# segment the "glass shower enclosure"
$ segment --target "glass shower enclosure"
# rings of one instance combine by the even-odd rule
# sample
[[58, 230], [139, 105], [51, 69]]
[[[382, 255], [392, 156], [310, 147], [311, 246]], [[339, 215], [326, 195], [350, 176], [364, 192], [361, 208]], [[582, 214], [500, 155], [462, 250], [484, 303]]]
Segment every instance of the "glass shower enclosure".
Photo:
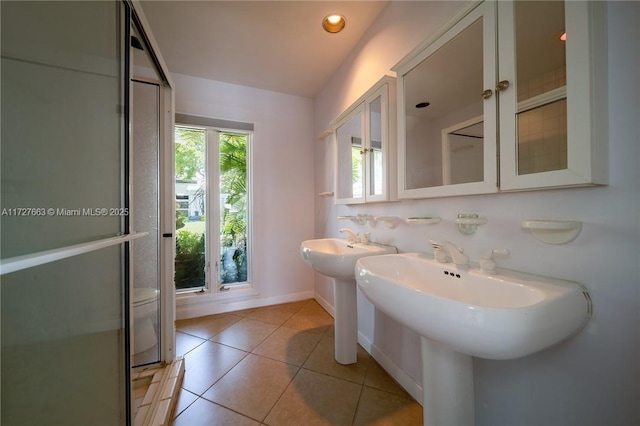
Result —
[[[132, 362], [133, 288], [143, 263], [154, 271], [155, 288], [160, 290], [161, 214], [167, 214], [156, 188], [156, 204], [142, 208], [132, 203], [131, 189], [141, 177], [132, 172], [129, 130], [130, 98], [129, 21], [136, 17], [135, 8], [127, 2], [1, 2], [1, 178], [0, 218], [1, 380], [1, 423], [9, 425], [115, 425], [130, 424], [130, 382]], [[155, 210], [155, 225], [138, 231], [133, 225], [136, 215]], [[158, 256], [143, 262], [136, 260], [136, 245], [152, 245]], [[166, 342], [158, 348], [158, 362], [171, 353]], [[160, 188], [158, 155], [151, 185]], [[165, 312], [164, 298], [158, 296], [157, 312]]]

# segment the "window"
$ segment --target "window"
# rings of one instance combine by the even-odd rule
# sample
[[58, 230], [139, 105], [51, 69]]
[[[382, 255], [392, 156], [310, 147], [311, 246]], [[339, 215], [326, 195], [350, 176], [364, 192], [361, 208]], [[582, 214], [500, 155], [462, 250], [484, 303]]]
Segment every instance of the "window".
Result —
[[216, 292], [250, 285], [250, 178], [249, 169], [251, 133], [244, 131], [231, 131], [205, 127], [176, 126], [175, 132], [176, 164], [176, 237], [175, 282], [177, 291], [209, 290]]

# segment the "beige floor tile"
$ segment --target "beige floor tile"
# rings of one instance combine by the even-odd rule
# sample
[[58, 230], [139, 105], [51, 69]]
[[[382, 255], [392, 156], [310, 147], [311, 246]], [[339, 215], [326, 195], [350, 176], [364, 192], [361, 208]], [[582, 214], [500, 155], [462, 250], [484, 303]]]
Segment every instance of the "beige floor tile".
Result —
[[368, 367], [364, 384], [366, 386], [398, 395], [408, 398], [412, 398], [388, 373], [372, 358]]
[[277, 329], [277, 325], [266, 323], [261, 321], [253, 320], [245, 317], [210, 340], [249, 352], [253, 350]]
[[351, 425], [356, 409], [361, 387], [357, 384], [302, 369], [294, 379], [263, 423], [271, 426], [300, 425], [310, 426], [323, 425]]
[[333, 338], [335, 338], [335, 325], [333, 324], [330, 326], [329, 326], [324, 334]]
[[311, 354], [303, 366], [304, 368], [356, 383], [363, 384], [364, 382], [371, 356], [358, 344], [357, 358], [357, 362], [349, 365], [342, 365], [335, 361], [334, 339], [329, 336], [322, 336], [321, 340]]
[[257, 308], [251, 308], [247, 309], [230, 312], [230, 314], [239, 316], [244, 317], [248, 316], [249, 315], [254, 312]]
[[257, 347], [252, 353], [298, 366], [302, 366], [318, 343], [323, 336], [319, 334], [284, 327], [280, 327], [270, 336]]
[[258, 320], [277, 325], [281, 325], [298, 311], [300, 310], [300, 307], [284, 305], [275, 305], [256, 309], [251, 313], [247, 315], [247, 318]]
[[300, 309], [304, 307], [309, 305], [311, 303], [317, 304], [314, 299], [308, 299], [304, 300], [295, 302], [291, 302], [280, 305], [281, 306], [287, 306], [294, 307], [298, 309]]
[[259, 425], [259, 423], [253, 420], [204, 399], [199, 398], [177, 417], [172, 424], [174, 426], [248, 426]]
[[421, 426], [423, 423], [423, 415], [422, 408], [415, 400], [397, 395], [374, 389], [365, 386], [360, 397], [354, 423], [353, 426], [394, 426], [398, 425], [407, 426]]
[[176, 332], [176, 356], [182, 356], [194, 349], [206, 341], [207, 340], [177, 331]]
[[304, 306], [283, 324], [286, 327], [309, 331], [324, 334], [333, 323], [333, 318], [314, 301], [315, 307], [314, 305]]
[[210, 341], [207, 341], [185, 355], [185, 372], [182, 387], [198, 395], [200, 395], [239, 362], [248, 353]]
[[213, 386], [203, 394], [204, 398], [260, 421], [264, 419], [296, 374], [298, 367], [255, 355], [250, 354]]
[[175, 418], [200, 397], [190, 392], [183, 388], [179, 391], [173, 415], [174, 419]]
[[209, 339], [218, 334], [233, 324], [239, 321], [242, 317], [231, 314], [218, 314], [196, 318], [181, 320], [176, 321], [176, 330], [182, 332], [198, 337], [206, 339]]
[[301, 303], [303, 308], [316, 309], [320, 309], [326, 312], [322, 306], [314, 299], [308, 299], [306, 300], [299, 303]]
[[[358, 363], [345, 366], [334, 361], [334, 320], [314, 299], [302, 301], [217, 315], [177, 323], [177, 348], [185, 351], [186, 373], [174, 416], [176, 426], [258, 425], [261, 420], [264, 425], [276, 426], [355, 425], [388, 425], [409, 426], [422, 424], [422, 407], [407, 394], [370, 356], [362, 347], [358, 346]], [[202, 336], [211, 336], [207, 342]]]

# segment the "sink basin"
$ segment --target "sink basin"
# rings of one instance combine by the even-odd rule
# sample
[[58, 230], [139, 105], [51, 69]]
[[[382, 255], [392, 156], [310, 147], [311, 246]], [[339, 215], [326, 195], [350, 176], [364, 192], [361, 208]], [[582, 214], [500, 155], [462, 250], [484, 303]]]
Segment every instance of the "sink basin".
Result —
[[349, 243], [346, 239], [330, 238], [323, 239], [307, 240], [302, 242], [300, 250], [302, 258], [317, 271], [322, 274], [333, 278], [334, 286], [334, 321], [335, 358], [338, 363], [345, 364], [351, 364], [357, 362], [357, 302], [355, 272], [355, 265], [358, 259], [368, 256], [381, 255], [398, 252], [395, 247], [371, 244]]
[[305, 240], [301, 245], [301, 257], [317, 271], [322, 274], [333, 278], [348, 279], [355, 279], [355, 265], [357, 260], [366, 256], [382, 255], [397, 252], [397, 250], [393, 247], [370, 244], [350, 243], [346, 239], [332, 238]]
[[458, 268], [454, 263], [439, 263], [429, 255], [413, 253], [361, 258], [356, 264], [356, 281], [362, 292], [378, 309], [421, 335], [421, 347], [423, 382], [423, 405], [424, 425], [474, 425], [475, 412], [472, 356], [496, 360], [514, 359], [535, 353], [566, 339], [579, 330], [589, 318], [592, 307], [588, 293], [582, 285], [574, 282], [542, 277], [498, 268], [498, 275], [489, 275], [481, 271]]
[[568, 281], [546, 278], [514, 271], [500, 269], [498, 275], [488, 275], [477, 270], [463, 270], [450, 263], [439, 263], [426, 254], [410, 253], [362, 258], [357, 264], [356, 279], [363, 293], [378, 309], [427, 338], [443, 343], [455, 351], [477, 357], [498, 360], [518, 358], [540, 351], [570, 336], [582, 327], [588, 318], [591, 307], [586, 291], [580, 284]]

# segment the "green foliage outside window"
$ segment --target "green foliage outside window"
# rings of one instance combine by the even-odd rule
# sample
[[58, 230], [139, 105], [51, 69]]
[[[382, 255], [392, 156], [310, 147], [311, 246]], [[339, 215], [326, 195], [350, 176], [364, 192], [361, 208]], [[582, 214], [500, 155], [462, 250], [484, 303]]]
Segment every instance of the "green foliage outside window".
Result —
[[202, 286], [205, 279], [205, 235], [201, 233], [196, 233], [183, 230], [179, 230], [176, 234], [175, 274], [174, 278], [176, 289], [182, 289]]
[[247, 281], [247, 261], [246, 257], [247, 239], [247, 156], [246, 135], [222, 134], [220, 140], [220, 192], [227, 196], [221, 211], [221, 283], [238, 282]]
[[[220, 174], [220, 193], [224, 202], [220, 211], [220, 241], [221, 245], [220, 262], [220, 279], [222, 283], [243, 282], [247, 280], [247, 136], [221, 132], [219, 158]], [[199, 287], [204, 285], [204, 235], [182, 230], [176, 233], [176, 273], [175, 280], [177, 288]], [[193, 182], [205, 176], [205, 136], [203, 130], [176, 127], [176, 181]], [[204, 212], [204, 189], [196, 191], [192, 202], [199, 202], [197, 211]], [[183, 212], [176, 212], [176, 229], [183, 228], [188, 219]], [[193, 284], [196, 279], [201, 279], [200, 283]]]

